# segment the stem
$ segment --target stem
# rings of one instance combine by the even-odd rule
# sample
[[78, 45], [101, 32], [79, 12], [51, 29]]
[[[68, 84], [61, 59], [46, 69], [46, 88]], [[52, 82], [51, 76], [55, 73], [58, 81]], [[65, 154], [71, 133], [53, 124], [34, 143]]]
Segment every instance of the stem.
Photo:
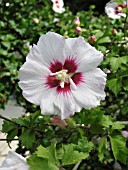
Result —
[[18, 137], [17, 139], [13, 139], [10, 138], [6, 139], [0, 139], [0, 141], [7, 141], [18, 140]]
[[81, 162], [80, 160], [73, 168], [72, 170], [77, 170]]
[[0, 114], [0, 118], [7, 121], [17, 125], [19, 126], [21, 125], [7, 118]]
[[[24, 126], [17, 123], [7, 118], [0, 114], [0, 118], [7, 121], [12, 123], [18, 126], [27, 128], [32, 130], [31, 127], [25, 126], [24, 124]], [[37, 129], [35, 129], [33, 130], [41, 133], [43, 133], [43, 132]]]
[[124, 125], [128, 125], [128, 121], [118, 121], [116, 122]]

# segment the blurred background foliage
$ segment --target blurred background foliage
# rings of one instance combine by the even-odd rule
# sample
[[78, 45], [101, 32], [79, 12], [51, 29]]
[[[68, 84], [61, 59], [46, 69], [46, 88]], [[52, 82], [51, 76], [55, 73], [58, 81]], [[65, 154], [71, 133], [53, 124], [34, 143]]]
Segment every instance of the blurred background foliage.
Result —
[[[91, 152], [90, 159], [89, 158], [81, 163], [79, 170], [92, 169], [92, 170], [111, 169], [115, 166], [115, 162], [109, 141], [108, 144], [108, 149], [105, 149], [105, 156], [102, 162], [98, 161], [97, 151], [100, 155], [100, 147], [98, 151], [97, 150], [98, 145], [96, 139], [106, 135], [106, 129], [112, 135], [117, 134], [121, 134], [121, 130], [127, 130], [128, 126], [119, 126], [118, 128], [112, 129], [114, 121], [128, 121], [128, 21], [127, 17], [116, 20], [109, 19], [104, 12], [104, 7], [108, 0], [101, 1], [93, 0], [88, 1], [82, 0], [70, 0], [72, 1], [65, 0], [65, 12], [61, 14], [57, 13], [52, 10], [52, 2], [49, 0], [13, 0], [4, 0], [0, 5], [0, 108], [5, 108], [11, 95], [15, 96], [17, 103], [25, 108], [27, 112], [33, 113], [39, 109], [38, 107], [29, 103], [22, 97], [22, 93], [18, 85], [19, 78], [18, 73], [19, 69], [25, 61], [30, 48], [34, 43], [36, 44], [40, 36], [46, 32], [51, 31], [59, 33], [67, 38], [70, 37], [77, 37], [80, 35], [84, 37], [87, 42], [88, 42], [98, 50], [102, 51], [104, 55], [104, 59], [100, 66], [107, 74], [106, 96], [106, 100], [102, 102], [100, 108], [93, 109], [89, 111], [84, 109], [73, 117], [73, 120], [78, 124], [92, 125], [92, 129], [87, 130], [84, 134], [89, 140], [93, 141], [95, 145], [95, 149]], [[40, 114], [36, 112], [31, 119], [29, 116], [15, 120], [22, 126], [27, 126], [29, 122], [35, 124], [32, 128], [40, 129], [44, 128], [45, 133], [42, 139], [39, 133], [36, 132], [31, 140], [36, 142], [28, 146], [26, 141], [24, 140], [31, 131], [30, 131], [25, 134], [21, 127], [14, 131], [15, 127], [8, 128], [10, 123], [5, 122], [3, 130], [4, 132], [12, 135], [11, 138], [18, 136], [20, 137], [19, 147], [18, 152], [23, 154], [28, 149], [32, 154], [40, 143], [41, 144], [46, 147], [52, 143], [52, 139], [60, 129], [54, 127], [42, 126], [39, 124], [42, 122], [47, 122], [50, 120], [47, 116], [42, 119], [36, 119]], [[62, 142], [59, 143], [74, 143], [83, 132], [78, 131], [67, 136], [58, 137]], [[76, 33], [76, 25], [74, 25], [74, 20], [78, 16], [80, 19], [80, 26], [82, 29], [82, 33]], [[123, 170], [128, 168], [121, 163], [116, 162], [116, 166], [120, 166]], [[117, 155], [116, 159], [122, 162]], [[95, 37], [92, 42], [91, 36]], [[71, 167], [67, 165], [67, 169], [70, 169]], [[23, 146], [25, 146], [24, 152], [23, 150]], [[89, 118], [88, 115], [92, 115]], [[105, 140], [109, 137], [107, 136]]]

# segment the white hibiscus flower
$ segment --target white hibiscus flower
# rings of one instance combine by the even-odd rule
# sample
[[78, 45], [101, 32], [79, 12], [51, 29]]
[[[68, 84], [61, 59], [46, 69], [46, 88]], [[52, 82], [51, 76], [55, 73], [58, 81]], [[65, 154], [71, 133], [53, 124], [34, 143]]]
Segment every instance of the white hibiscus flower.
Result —
[[5, 159], [0, 167], [0, 170], [29, 170], [29, 167], [31, 166], [27, 165], [26, 160], [25, 158], [18, 154], [14, 152], [10, 151], [9, 151], [7, 156], [6, 159]]
[[111, 1], [107, 3], [105, 7], [105, 11], [109, 18], [118, 19], [121, 17], [126, 17], [126, 15], [123, 11], [124, 8], [126, 8], [126, 6], [125, 2], [121, 4], [118, 4], [118, 3], [114, 1]]
[[37, 44], [32, 47], [26, 59], [26, 61], [23, 65], [20, 70], [20, 80], [19, 85], [23, 92], [23, 96], [30, 102], [40, 106], [42, 114], [59, 114], [63, 120], [76, 112], [80, 112], [82, 108], [90, 109], [100, 104], [100, 100], [104, 100], [105, 96], [104, 88], [106, 81], [106, 75], [101, 69], [97, 67], [103, 59], [103, 54], [97, 50], [89, 44], [85, 42], [83, 37], [75, 38], [70, 38], [66, 39], [62, 36], [56, 33], [49, 32], [45, 35], [41, 36]]
[[52, 0], [53, 4], [53, 5], [52, 9], [57, 13], [63, 13], [65, 10], [64, 6], [63, 8], [64, 4], [63, 0]]

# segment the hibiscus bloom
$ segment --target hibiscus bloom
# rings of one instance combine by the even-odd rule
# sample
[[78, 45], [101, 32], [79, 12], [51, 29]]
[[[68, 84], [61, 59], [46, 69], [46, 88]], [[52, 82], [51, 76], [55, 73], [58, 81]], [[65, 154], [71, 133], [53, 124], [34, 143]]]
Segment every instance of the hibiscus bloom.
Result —
[[126, 15], [123, 11], [124, 8], [126, 8], [126, 5], [124, 3], [120, 4], [118, 4], [118, 3], [114, 1], [110, 1], [110, 2], [106, 4], [105, 9], [105, 11], [109, 18], [118, 19], [121, 17], [126, 17]]
[[0, 170], [29, 170], [29, 165], [27, 165], [26, 160], [25, 158], [18, 154], [14, 152], [10, 151], [9, 151], [7, 156], [5, 160], [3, 162], [0, 168]]
[[83, 37], [75, 38], [70, 38], [66, 39], [62, 36], [56, 33], [49, 32], [45, 35], [41, 36], [37, 44], [32, 47], [27, 57], [26, 56], [26, 61], [20, 69], [20, 80], [19, 85], [23, 92], [23, 96], [30, 102], [40, 106], [42, 114], [57, 114], [61, 116], [61, 119], [65, 119], [76, 112], [80, 112], [82, 108], [90, 109], [100, 104], [100, 100], [104, 100], [105, 96], [104, 88], [106, 80], [106, 75], [101, 69], [97, 67], [103, 59], [103, 54], [86, 42], [85, 42]]
[[64, 4], [63, 0], [52, 0], [53, 4], [53, 5], [52, 9], [56, 12], [59, 13], [63, 13], [65, 10], [65, 8], [63, 8]]

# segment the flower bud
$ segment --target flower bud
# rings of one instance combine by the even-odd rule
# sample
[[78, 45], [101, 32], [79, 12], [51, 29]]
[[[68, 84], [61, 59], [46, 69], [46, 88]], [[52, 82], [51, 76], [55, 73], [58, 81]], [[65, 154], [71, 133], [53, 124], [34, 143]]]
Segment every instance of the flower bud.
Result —
[[75, 30], [76, 33], [78, 34], [82, 33], [82, 28], [78, 26], [77, 26]]
[[67, 126], [67, 124], [65, 120], [61, 120], [61, 117], [59, 116], [53, 116], [51, 119], [51, 120], [53, 124], [58, 126], [62, 128], [66, 128]]
[[90, 44], [94, 44], [96, 41], [96, 37], [94, 36], [90, 36], [88, 40]]
[[122, 136], [127, 139], [125, 140], [128, 140], [128, 131], [124, 131], [126, 130], [122, 131]]
[[118, 33], [117, 29], [113, 29], [112, 32], [113, 35], [116, 35]]
[[79, 17], [76, 17], [74, 20], [74, 25], [80, 25], [80, 21]]
[[38, 24], [39, 22], [38, 18], [34, 18], [33, 21], [35, 24]]

